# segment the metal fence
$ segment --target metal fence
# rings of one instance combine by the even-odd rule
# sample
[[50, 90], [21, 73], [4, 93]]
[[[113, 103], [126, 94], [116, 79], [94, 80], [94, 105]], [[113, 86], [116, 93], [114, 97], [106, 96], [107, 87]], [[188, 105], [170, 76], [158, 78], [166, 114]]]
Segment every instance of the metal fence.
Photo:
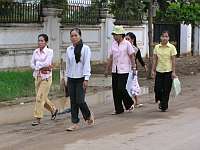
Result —
[[41, 22], [42, 8], [40, 4], [25, 3], [11, 2], [0, 2], [0, 23], [36, 23]]
[[142, 15], [135, 13], [134, 15], [130, 16], [131, 15], [126, 12], [121, 12], [113, 18], [117, 19], [115, 20], [115, 24], [122, 25], [140, 25], [142, 22]]
[[65, 24], [75, 24], [73, 25], [81, 24], [85, 25], [92, 24], [98, 24], [100, 21], [100, 4], [99, 2], [83, 1], [74, 1], [72, 0], [67, 2], [69, 3], [66, 5], [66, 9], [63, 11], [62, 20], [61, 22]]

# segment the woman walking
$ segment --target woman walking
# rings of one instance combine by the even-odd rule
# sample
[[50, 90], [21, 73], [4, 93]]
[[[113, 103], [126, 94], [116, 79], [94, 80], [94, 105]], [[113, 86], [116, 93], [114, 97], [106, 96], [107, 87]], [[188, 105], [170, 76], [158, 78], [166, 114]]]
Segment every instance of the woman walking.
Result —
[[40, 34], [38, 37], [38, 47], [33, 53], [33, 55], [31, 61], [31, 65], [32, 69], [34, 69], [33, 75], [35, 79], [35, 80], [36, 102], [34, 110], [34, 116], [35, 120], [36, 121], [32, 122], [32, 126], [35, 126], [40, 124], [40, 121], [43, 117], [43, 111], [44, 107], [49, 111], [50, 111], [52, 115], [51, 118], [53, 120], [55, 119], [57, 114], [58, 110], [52, 102], [48, 99], [48, 95], [52, 82], [52, 64], [53, 54], [53, 50], [48, 48], [47, 44], [48, 42], [48, 36], [45, 34]]
[[[136, 54], [135, 57], [136, 69], [138, 70], [137, 61], [137, 59], [144, 68], [146, 72], [147, 70], [147, 68], [144, 61], [143, 61], [140, 50], [137, 46], [137, 42], [135, 34], [131, 33], [133, 32], [128, 32], [125, 37], [125, 39], [129, 41], [133, 46], [137, 48]], [[135, 108], [143, 106], [143, 105], [141, 102], [140, 104], [138, 100], [138, 96], [136, 93], [133, 97], [135, 101], [134, 107], [137, 107]], [[138, 81], [137, 79], [136, 81], [138, 86], [139, 86]]]
[[94, 117], [90, 110], [89, 110], [88, 106], [85, 101], [85, 95], [88, 85], [88, 81], [90, 77], [91, 73], [90, 58], [91, 60], [91, 51], [89, 47], [87, 45], [83, 44], [83, 42], [81, 38], [81, 31], [79, 28], [75, 28], [70, 31], [70, 37], [72, 44], [72, 45], [67, 48], [66, 55], [66, 65], [67, 71], [66, 69], [66, 74], [68, 81], [67, 80], [67, 85], [69, 92], [71, 108], [71, 120], [73, 124], [73, 125], [68, 128], [67, 127], [67, 131], [72, 131], [76, 130], [80, 128], [79, 124], [80, 120], [78, 114], [79, 116], [79, 108], [82, 113], [84, 119], [89, 126], [94, 125]]
[[135, 49], [131, 44], [131, 43], [124, 39], [125, 35], [125, 31], [123, 27], [124, 26], [115, 26], [113, 29], [112, 33], [114, 40], [112, 44], [111, 48], [109, 52], [109, 56], [105, 73], [106, 77], [112, 65], [112, 87], [113, 95], [115, 110], [112, 115], [115, 115], [120, 114], [124, 112], [124, 107], [123, 109], [122, 100], [125, 107], [125, 110], [131, 112], [134, 108], [133, 103], [134, 105], [134, 103], [132, 99], [129, 95], [126, 89], [126, 86], [129, 73], [132, 69], [135, 74], [136, 69], [135, 60], [134, 53], [135, 55]]
[[153, 58], [152, 75], [153, 78], [155, 78], [155, 88], [154, 86], [155, 96], [156, 102], [160, 101], [159, 105], [159, 109], [164, 112], [168, 109], [168, 105], [170, 92], [171, 91], [172, 83], [173, 79], [177, 77], [175, 71], [175, 66], [176, 56], [177, 52], [175, 46], [169, 43], [169, 35], [168, 31], [163, 31], [161, 37], [161, 43], [155, 46]]

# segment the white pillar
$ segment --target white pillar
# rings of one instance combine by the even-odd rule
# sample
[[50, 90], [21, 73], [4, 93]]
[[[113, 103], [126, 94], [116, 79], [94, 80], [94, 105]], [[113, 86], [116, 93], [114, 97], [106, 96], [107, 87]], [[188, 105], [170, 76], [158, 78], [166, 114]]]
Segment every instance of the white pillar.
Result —
[[112, 42], [112, 31], [114, 24], [114, 22], [113, 15], [109, 14], [108, 10], [106, 8], [102, 10], [101, 13], [102, 13], [101, 16], [105, 19], [101, 19], [103, 20], [101, 21], [103, 25], [102, 32], [102, 36], [103, 34], [101, 41], [102, 39], [102, 43], [100, 43], [104, 46], [102, 46], [103, 50], [103, 61], [106, 61], [108, 56], [108, 50], [111, 46]]
[[191, 25], [187, 25], [181, 24], [181, 28], [180, 41], [180, 54], [190, 54], [191, 52], [191, 48], [192, 32], [192, 27]]
[[61, 56], [61, 52], [59, 47], [60, 31], [60, 18], [58, 18], [58, 16], [61, 12], [62, 11], [61, 9], [51, 8], [43, 8], [43, 13], [45, 17], [44, 18], [44, 27], [43, 32], [47, 34], [49, 37], [49, 41], [48, 46], [52, 49], [54, 50], [54, 62], [55, 64], [59, 64]]
[[194, 55], [200, 55], [200, 26], [195, 26], [194, 35]]

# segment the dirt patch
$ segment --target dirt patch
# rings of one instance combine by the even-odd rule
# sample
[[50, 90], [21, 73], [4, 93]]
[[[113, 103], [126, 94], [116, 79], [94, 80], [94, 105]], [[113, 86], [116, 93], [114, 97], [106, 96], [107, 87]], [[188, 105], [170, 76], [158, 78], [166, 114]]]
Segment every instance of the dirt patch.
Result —
[[[200, 57], [198, 56], [181, 56], [176, 59], [176, 69], [177, 75], [183, 76], [184, 75], [192, 75], [200, 72]], [[95, 74], [103, 74], [105, 70], [106, 63], [102, 63], [104, 64], [98, 64], [92, 65], [92, 73]], [[138, 64], [139, 76], [140, 77], [146, 77], [147, 74], [145, 72], [143, 66], [142, 68], [140, 64]], [[148, 64], [148, 59], [144, 59], [145, 63]]]

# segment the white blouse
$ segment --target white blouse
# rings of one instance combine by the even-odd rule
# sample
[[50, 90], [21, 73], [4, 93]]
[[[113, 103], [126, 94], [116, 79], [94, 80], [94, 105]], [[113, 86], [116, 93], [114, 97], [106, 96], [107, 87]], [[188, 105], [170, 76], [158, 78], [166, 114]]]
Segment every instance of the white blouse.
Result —
[[84, 80], [89, 80], [89, 78], [91, 75], [91, 67], [90, 63], [91, 55], [91, 51], [89, 47], [89, 46], [83, 44], [83, 46], [81, 52], [81, 57], [79, 62], [77, 64], [76, 62], [74, 52], [74, 47], [73, 45], [67, 48], [66, 53], [66, 77], [73, 78], [80, 78], [84, 77], [86, 79]]
[[47, 49], [47, 45], [41, 52], [39, 48], [38, 48], [34, 51], [32, 56], [31, 63], [31, 68], [34, 69], [33, 75], [34, 77], [41, 76], [42, 79], [46, 79], [50, 77], [51, 75], [52, 77], [52, 71], [48, 71], [47, 74], [42, 74], [39, 70], [44, 67], [49, 67], [47, 66], [52, 65], [53, 57], [53, 50], [48, 48]]

